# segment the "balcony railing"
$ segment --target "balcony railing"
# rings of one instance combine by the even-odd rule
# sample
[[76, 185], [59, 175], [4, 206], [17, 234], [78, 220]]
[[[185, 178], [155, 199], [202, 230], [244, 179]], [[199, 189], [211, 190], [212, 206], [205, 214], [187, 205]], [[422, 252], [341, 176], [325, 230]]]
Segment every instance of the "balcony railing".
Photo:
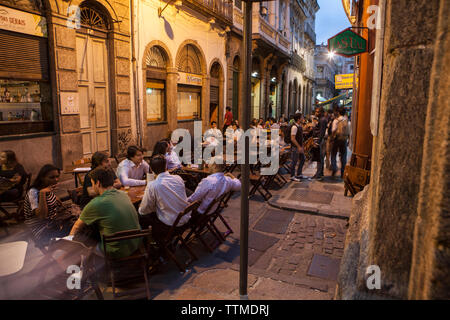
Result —
[[183, 0], [183, 4], [185, 4], [193, 9], [198, 11], [204, 15], [213, 17], [218, 19], [228, 24], [232, 24], [233, 18], [233, 2], [229, 0]]
[[292, 57], [292, 65], [296, 68], [301, 72], [305, 72], [306, 68], [306, 63], [304, 59], [299, 55], [297, 53], [293, 52]]
[[305, 27], [305, 33], [315, 45], [316, 42], [316, 36], [315, 32], [311, 26], [307, 23]]

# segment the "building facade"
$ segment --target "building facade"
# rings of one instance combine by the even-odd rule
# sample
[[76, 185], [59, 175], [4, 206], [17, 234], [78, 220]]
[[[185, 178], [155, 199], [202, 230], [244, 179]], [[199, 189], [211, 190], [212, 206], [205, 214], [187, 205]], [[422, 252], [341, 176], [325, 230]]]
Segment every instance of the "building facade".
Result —
[[131, 129], [131, 45], [129, 1], [123, 0], [109, 1], [105, 0], [93, 1], [32, 0], [14, 1], [5, 0], [1, 2], [0, 15], [10, 24], [0, 24], [1, 42], [9, 45], [1, 45], [0, 81], [1, 93], [0, 150], [10, 149], [14, 151], [27, 170], [35, 175], [43, 164], [52, 163], [64, 168], [75, 160], [92, 155], [96, 151], [107, 151], [113, 154], [121, 153], [134, 139]]
[[336, 92], [335, 87], [335, 75], [339, 73], [339, 67], [337, 63], [339, 57], [334, 57], [330, 56], [328, 50], [327, 46], [322, 44], [323, 45], [317, 45], [315, 51], [315, 79], [314, 98], [319, 101], [323, 101], [328, 100], [334, 97]]
[[314, 51], [316, 39], [315, 30], [315, 15], [319, 8], [317, 1], [310, 1], [290, 0], [290, 21], [291, 41], [292, 45], [291, 50], [291, 59], [288, 68], [288, 94], [285, 114], [293, 115], [297, 110], [305, 114], [310, 114], [312, 109], [314, 80]]

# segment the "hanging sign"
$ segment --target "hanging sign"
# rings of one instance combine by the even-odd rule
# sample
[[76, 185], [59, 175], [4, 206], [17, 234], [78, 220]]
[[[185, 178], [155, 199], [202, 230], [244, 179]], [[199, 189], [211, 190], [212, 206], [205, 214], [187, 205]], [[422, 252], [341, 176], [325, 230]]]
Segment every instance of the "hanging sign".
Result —
[[178, 72], [179, 77], [178, 82], [180, 84], [192, 85], [197, 86], [202, 86], [202, 80], [203, 80], [202, 76], [198, 75], [181, 72]]
[[343, 89], [352, 89], [353, 87], [354, 74], [338, 74], [340, 75], [335, 75], [335, 88], [336, 90]]
[[348, 28], [328, 40], [328, 51], [342, 56], [349, 57], [357, 55], [362, 53], [367, 52], [368, 48], [367, 44], [367, 40], [362, 37]]

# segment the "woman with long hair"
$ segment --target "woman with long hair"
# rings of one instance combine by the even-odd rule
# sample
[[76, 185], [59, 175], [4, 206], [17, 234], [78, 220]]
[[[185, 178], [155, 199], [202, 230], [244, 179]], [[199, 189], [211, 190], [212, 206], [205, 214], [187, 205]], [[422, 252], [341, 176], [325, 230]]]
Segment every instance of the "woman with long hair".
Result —
[[30, 189], [27, 193], [24, 204], [25, 222], [30, 229], [38, 246], [46, 246], [51, 239], [57, 237], [63, 237], [69, 234], [72, 224], [70, 223], [65, 223], [61, 220], [58, 221], [59, 211], [64, 208], [61, 201], [57, 197], [55, 193], [60, 176], [60, 169], [51, 164], [47, 164], [42, 167], [39, 172]]
[[92, 188], [92, 184], [90, 176], [91, 172], [98, 167], [101, 167], [107, 170], [111, 170], [113, 173], [115, 178], [114, 187], [119, 190], [122, 186], [120, 181], [117, 177], [112, 168], [109, 159], [109, 155], [105, 152], [95, 152], [92, 157], [91, 162], [91, 169], [86, 175], [83, 184], [83, 193], [80, 200], [80, 207], [83, 208], [96, 196], [95, 190]]
[[26, 178], [26, 173], [23, 166], [18, 162], [16, 156], [14, 152], [10, 150], [6, 150], [0, 153], [0, 202], [4, 202], [16, 200], [21, 196], [23, 192], [23, 188]]

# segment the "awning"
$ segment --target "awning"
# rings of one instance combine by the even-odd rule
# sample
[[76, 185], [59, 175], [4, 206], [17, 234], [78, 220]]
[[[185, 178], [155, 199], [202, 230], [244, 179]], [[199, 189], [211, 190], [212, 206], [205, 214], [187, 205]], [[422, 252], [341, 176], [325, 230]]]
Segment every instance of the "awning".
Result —
[[343, 93], [343, 94], [337, 96], [333, 98], [323, 102], [319, 102], [318, 105], [321, 106], [326, 105], [340, 98], [348, 96], [347, 95], [347, 93]]

